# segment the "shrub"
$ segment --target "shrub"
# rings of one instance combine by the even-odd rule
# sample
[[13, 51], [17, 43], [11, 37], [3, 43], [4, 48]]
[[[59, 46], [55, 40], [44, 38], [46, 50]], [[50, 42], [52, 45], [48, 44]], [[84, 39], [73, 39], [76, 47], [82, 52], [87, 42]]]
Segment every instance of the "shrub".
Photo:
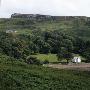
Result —
[[46, 60], [42, 63], [45, 64], [49, 64], [49, 62], [50, 61]]
[[32, 56], [29, 56], [28, 58], [27, 56], [26, 63], [31, 64], [41, 65], [40, 59], [39, 61], [36, 57]]

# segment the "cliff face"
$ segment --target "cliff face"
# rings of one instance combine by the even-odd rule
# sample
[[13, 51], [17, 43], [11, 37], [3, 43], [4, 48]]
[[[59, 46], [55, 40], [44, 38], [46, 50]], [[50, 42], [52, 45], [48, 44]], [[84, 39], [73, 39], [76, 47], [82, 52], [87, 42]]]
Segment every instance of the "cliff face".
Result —
[[20, 14], [14, 13], [16, 14], [12, 14], [11, 17], [12, 18], [23, 18], [32, 20], [36, 20], [43, 19], [41, 20], [51, 19], [51, 16], [47, 15], [34, 14]]
[[79, 19], [77, 20], [81, 19], [85, 20], [87, 20], [85, 21], [90, 20], [90, 18], [89, 17], [81, 16], [53, 16], [47, 15], [33, 14], [23, 14], [15, 13], [11, 15], [11, 18], [21, 18], [33, 20], [73, 20], [77, 19], [75, 20]]

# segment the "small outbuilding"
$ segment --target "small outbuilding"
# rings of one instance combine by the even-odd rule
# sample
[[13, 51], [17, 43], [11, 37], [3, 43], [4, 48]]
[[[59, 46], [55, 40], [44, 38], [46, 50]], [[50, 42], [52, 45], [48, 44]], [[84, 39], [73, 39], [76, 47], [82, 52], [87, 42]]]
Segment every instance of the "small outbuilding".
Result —
[[15, 30], [6, 30], [6, 33], [17, 33], [17, 31]]
[[81, 57], [74, 57], [72, 60], [73, 63], [81, 63]]

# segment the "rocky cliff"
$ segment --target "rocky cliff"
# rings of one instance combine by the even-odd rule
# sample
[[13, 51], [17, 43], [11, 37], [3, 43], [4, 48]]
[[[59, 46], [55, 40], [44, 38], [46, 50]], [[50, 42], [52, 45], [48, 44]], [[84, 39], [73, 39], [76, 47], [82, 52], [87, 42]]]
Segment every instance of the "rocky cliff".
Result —
[[70, 20], [76, 20], [74, 19], [78, 20], [76, 19], [80, 20], [78, 19], [86, 20], [86, 21], [90, 20], [90, 18], [85, 16], [53, 16], [47, 15], [33, 14], [25, 14], [15, 13], [11, 15], [11, 18], [21, 18], [33, 20], [67, 20], [65, 21]]

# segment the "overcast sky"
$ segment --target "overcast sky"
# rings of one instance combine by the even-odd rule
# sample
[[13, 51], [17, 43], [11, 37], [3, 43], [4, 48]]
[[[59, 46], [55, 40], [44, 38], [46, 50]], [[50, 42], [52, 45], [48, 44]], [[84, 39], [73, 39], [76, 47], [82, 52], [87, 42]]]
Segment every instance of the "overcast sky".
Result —
[[37, 14], [41, 14], [54, 15], [67, 16], [65, 15], [70, 16], [90, 16], [90, 0], [3, 0], [1, 1], [0, 12], [0, 17], [11, 17], [9, 16], [13, 13], [22, 13]]

